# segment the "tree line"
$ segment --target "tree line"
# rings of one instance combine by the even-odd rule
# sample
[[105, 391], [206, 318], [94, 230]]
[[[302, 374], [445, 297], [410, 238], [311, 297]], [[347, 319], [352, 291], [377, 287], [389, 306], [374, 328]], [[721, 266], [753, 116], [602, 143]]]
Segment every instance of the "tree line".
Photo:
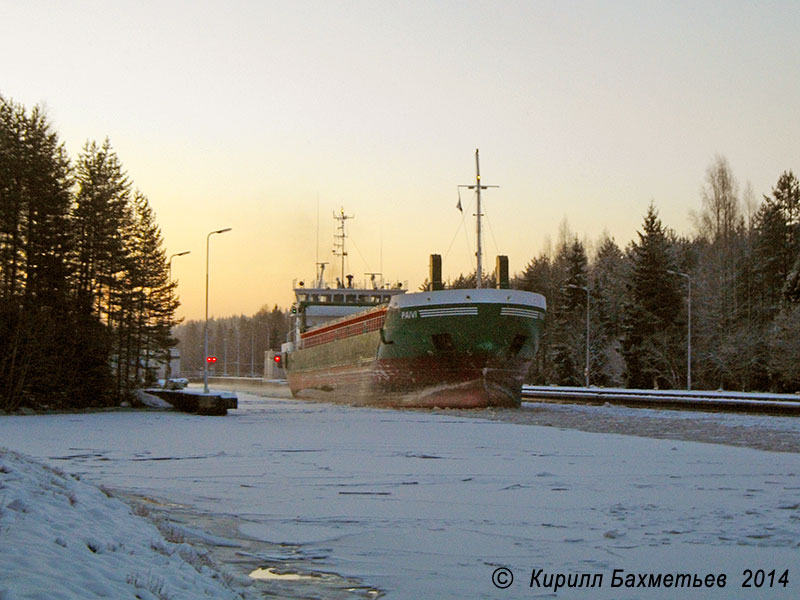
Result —
[[175, 343], [171, 335], [178, 303], [174, 283], [170, 282], [161, 232], [147, 197], [133, 186], [110, 142], [87, 142], [76, 159], [71, 161], [60, 138], [39, 106], [30, 110], [0, 95], [0, 409], [12, 410], [22, 405], [34, 408], [78, 408], [119, 403], [139, 384], [154, 379], [156, 367]]
[[692, 236], [681, 236], [663, 225], [652, 202], [636, 239], [622, 249], [608, 235], [601, 239], [591, 261], [585, 244], [563, 227], [554, 252], [544, 252], [532, 260], [512, 284], [515, 288], [544, 293], [548, 302], [547, 328], [529, 380], [539, 384], [583, 385], [585, 379], [586, 305], [589, 301], [589, 374], [592, 385], [640, 388], [685, 388], [688, 382], [689, 286], [691, 290], [691, 375], [693, 388], [792, 392], [800, 389], [800, 184], [791, 170], [783, 172], [769, 195], [757, 202], [750, 187], [741, 190], [725, 157], [717, 157], [705, 172], [701, 210], [693, 215], [695, 230]]
[[[267, 306], [262, 307], [254, 316], [248, 317], [244, 315], [218, 319], [209, 319], [208, 329], [209, 341], [209, 356], [216, 357], [217, 362], [210, 366], [210, 374], [221, 376], [263, 377], [264, 373], [264, 364], [265, 352], [280, 349], [281, 343], [286, 341], [290, 325], [289, 314], [276, 305], [271, 309]], [[197, 377], [202, 375], [205, 359], [203, 354], [204, 344], [204, 321], [191, 320], [177, 326], [174, 331], [181, 357], [181, 372], [184, 376]]]

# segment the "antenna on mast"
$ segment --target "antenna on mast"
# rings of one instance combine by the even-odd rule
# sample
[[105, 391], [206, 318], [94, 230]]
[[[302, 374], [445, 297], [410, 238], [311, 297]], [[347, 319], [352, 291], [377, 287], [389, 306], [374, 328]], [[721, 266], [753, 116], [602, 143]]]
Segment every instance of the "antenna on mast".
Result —
[[476, 172], [476, 185], [459, 185], [458, 188], [476, 189], [477, 201], [476, 222], [477, 248], [476, 257], [477, 258], [476, 273], [476, 288], [480, 289], [482, 286], [482, 238], [481, 217], [483, 216], [481, 212], [481, 191], [490, 188], [499, 188], [499, 185], [482, 185], [479, 164], [479, 151], [477, 148], [475, 152]]
[[318, 277], [314, 287], [322, 289], [324, 286], [324, 276], [325, 266], [329, 264], [328, 262], [317, 262], [316, 265], [318, 269]]
[[334, 243], [333, 255], [341, 257], [341, 282], [344, 282], [345, 278], [345, 258], [347, 254], [345, 247], [346, 234], [345, 231], [345, 221], [349, 219], [353, 219], [355, 215], [346, 215], [342, 207], [338, 216], [334, 211], [333, 216], [339, 223], [337, 230], [339, 232], [334, 235], [335, 240]]

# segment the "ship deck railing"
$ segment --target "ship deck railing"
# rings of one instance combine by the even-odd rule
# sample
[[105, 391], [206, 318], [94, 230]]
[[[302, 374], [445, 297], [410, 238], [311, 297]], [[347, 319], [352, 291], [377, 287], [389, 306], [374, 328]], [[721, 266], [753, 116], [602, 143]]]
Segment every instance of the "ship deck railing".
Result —
[[313, 329], [303, 333], [295, 348], [302, 349], [325, 344], [338, 340], [379, 330], [383, 327], [386, 317], [386, 306], [382, 308], [377, 307], [369, 308], [364, 311], [343, 317], [317, 326]]

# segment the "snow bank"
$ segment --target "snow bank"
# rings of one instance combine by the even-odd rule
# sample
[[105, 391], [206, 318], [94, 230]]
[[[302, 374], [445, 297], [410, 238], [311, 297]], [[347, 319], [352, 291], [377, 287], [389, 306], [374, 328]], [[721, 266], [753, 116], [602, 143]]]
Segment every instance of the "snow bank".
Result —
[[152, 522], [143, 517], [134, 515], [130, 507], [119, 500], [109, 497], [99, 488], [47, 467], [19, 454], [0, 448], [0, 599], [138, 598], [142, 600], [191, 599], [206, 597], [223, 599], [241, 597], [227, 586], [205, 557], [188, 544], [167, 541]]

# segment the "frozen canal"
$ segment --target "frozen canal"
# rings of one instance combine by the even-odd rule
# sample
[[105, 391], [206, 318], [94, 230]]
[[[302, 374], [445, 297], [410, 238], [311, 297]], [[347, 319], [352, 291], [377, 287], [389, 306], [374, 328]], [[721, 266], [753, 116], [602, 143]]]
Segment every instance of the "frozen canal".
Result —
[[[239, 394], [239, 408], [225, 417], [203, 417], [170, 412], [136, 412], [0, 417], [0, 444], [109, 488], [186, 506], [193, 512], [235, 525], [239, 532], [283, 550], [262, 555], [264, 566], [291, 564], [309, 571], [337, 572], [396, 599], [443, 598], [796, 598], [800, 592], [800, 455], [794, 452], [774, 452], [723, 445], [569, 430], [442, 413], [364, 409]], [[656, 588], [612, 587], [614, 570], [638, 584], [640, 575], [698, 574], [725, 575], [725, 587]], [[596, 588], [558, 589], [544, 586], [559, 574], [600, 584]], [[786, 436], [798, 435], [793, 420], [779, 420]], [[748, 427], [747, 417], [736, 417], [735, 427]], [[751, 587], [743, 588], [747, 569], [752, 570]], [[366, 597], [363, 588], [352, 597]]]

